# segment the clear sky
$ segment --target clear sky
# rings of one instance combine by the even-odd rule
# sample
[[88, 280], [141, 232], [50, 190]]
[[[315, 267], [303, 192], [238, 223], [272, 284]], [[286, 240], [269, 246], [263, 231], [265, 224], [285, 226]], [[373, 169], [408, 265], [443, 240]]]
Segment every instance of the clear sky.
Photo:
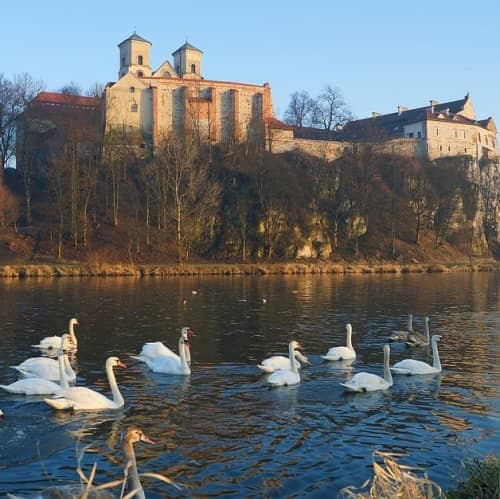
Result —
[[459, 99], [469, 91], [479, 120], [492, 115], [500, 129], [500, 0], [420, 0], [415, 2], [386, 0], [312, 0], [194, 1], [86, 0], [82, 2], [47, 0], [21, 0], [17, 2], [4, 2], [0, 11], [0, 71], [9, 77], [24, 71], [44, 81], [48, 90], [56, 91], [66, 83], [75, 82], [85, 90], [96, 82], [116, 81], [119, 59], [117, 44], [135, 31], [153, 43], [151, 54], [153, 70], [166, 59], [172, 61], [171, 53], [187, 40], [204, 51], [202, 72], [205, 78], [271, 85], [276, 115], [281, 119], [294, 90], [307, 90], [314, 98], [325, 84], [340, 87], [354, 115], [359, 118], [370, 116], [372, 111], [384, 113], [395, 112], [398, 105], [413, 107], [426, 106], [431, 98], [440, 102]]

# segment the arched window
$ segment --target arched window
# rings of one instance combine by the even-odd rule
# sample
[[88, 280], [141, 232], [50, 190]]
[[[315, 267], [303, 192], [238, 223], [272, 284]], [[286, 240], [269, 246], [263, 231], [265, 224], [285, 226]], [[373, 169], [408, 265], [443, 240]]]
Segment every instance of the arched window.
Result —
[[134, 93], [135, 92], [135, 88], [136, 87], [132, 86], [130, 88], [130, 93]]
[[163, 77], [168, 78], [172, 77], [171, 76], [170, 72], [166, 71], [163, 72]]
[[143, 65], [143, 57], [144, 56], [140, 55], [138, 57], [138, 65]]
[[197, 65], [193, 64], [191, 66], [191, 73], [196, 73], [196, 66]]
[[138, 71], [137, 74], [138, 77], [143, 77], [144, 75], [142, 71]]

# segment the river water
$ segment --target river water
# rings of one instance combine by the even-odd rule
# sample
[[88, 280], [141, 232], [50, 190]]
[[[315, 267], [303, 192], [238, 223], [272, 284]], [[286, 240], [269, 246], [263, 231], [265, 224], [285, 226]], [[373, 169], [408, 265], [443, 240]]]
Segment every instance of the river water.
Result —
[[[95, 462], [97, 485], [122, 477], [121, 434], [131, 425], [139, 426], [156, 444], [135, 444], [139, 471], [165, 474], [181, 486], [181, 491], [154, 478], [142, 478], [147, 497], [334, 497], [343, 486], [360, 485], [372, 475], [371, 458], [375, 449], [404, 453], [399, 462], [425, 469], [430, 477], [446, 489], [455, 483], [462, 459], [498, 453], [499, 433], [500, 274], [496, 273], [468, 273], [460, 274], [259, 276], [154, 278], [148, 279], [90, 278], [0, 281], [0, 384], [16, 381], [15, 371], [8, 367], [36, 354], [30, 346], [46, 336], [63, 333], [71, 316], [77, 317], [78, 352], [75, 361], [79, 383], [110, 394], [103, 367], [107, 356], [118, 355], [128, 368], [115, 370], [126, 405], [122, 410], [93, 413], [55, 413], [39, 397], [12, 395], [0, 389], [0, 407], [6, 415], [0, 422], [0, 497], [8, 492], [28, 497], [46, 487], [76, 482], [77, 451], [90, 444], [79, 463], [87, 475]], [[439, 345], [443, 374], [431, 376], [395, 377], [394, 386], [386, 392], [346, 395], [339, 384], [360, 370], [382, 374], [383, 344], [391, 330], [405, 327], [408, 312], [414, 313], [416, 329], [422, 329], [424, 315], [429, 316], [431, 332], [443, 335]], [[192, 374], [188, 376], [157, 375], [129, 356], [138, 353], [145, 341], [162, 341], [176, 351], [181, 326], [190, 326], [198, 335], [191, 340]], [[270, 389], [255, 364], [271, 354], [286, 353], [289, 339], [299, 339], [313, 365], [302, 370], [302, 382], [298, 386]], [[321, 361], [329, 347], [345, 344], [345, 323], [352, 323], [357, 360], [349, 367]], [[410, 357], [433, 362], [428, 348], [410, 350], [402, 344], [392, 344], [391, 363]]]

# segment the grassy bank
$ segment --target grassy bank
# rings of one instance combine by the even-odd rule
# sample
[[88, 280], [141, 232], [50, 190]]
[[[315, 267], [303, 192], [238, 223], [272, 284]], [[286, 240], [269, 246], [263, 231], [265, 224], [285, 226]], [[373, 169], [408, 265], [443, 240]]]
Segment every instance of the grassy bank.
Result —
[[122, 264], [87, 264], [83, 263], [47, 264], [20, 264], [0, 265], [0, 277], [7, 278], [81, 277], [86, 276], [99, 276], [103, 277], [122, 276], [133, 277], [211, 275], [259, 275], [282, 274], [358, 274], [379, 273], [390, 274], [413, 273], [466, 272], [494, 272], [500, 270], [500, 261], [483, 261], [469, 264], [464, 263], [430, 264], [406, 264], [384, 263], [369, 264], [337, 263], [280, 263], [238, 264], [211, 263], [199, 264], [163, 264], [159, 265], [147, 264], [132, 265]]

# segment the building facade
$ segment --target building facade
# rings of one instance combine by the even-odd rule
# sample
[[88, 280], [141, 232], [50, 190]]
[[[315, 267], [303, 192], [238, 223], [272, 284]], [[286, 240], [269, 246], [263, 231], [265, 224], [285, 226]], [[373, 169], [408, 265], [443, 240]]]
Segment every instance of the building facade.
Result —
[[209, 80], [204, 79], [202, 71], [202, 51], [187, 42], [174, 52], [172, 64], [167, 59], [152, 71], [150, 51], [151, 43], [135, 33], [119, 44], [120, 55], [119, 78], [116, 82], [108, 84], [105, 91], [106, 130], [116, 128], [139, 132], [145, 143], [156, 146], [165, 138], [194, 134], [201, 142], [225, 143], [263, 140], [267, 123], [274, 118], [270, 86], [266, 82], [262, 85]]

